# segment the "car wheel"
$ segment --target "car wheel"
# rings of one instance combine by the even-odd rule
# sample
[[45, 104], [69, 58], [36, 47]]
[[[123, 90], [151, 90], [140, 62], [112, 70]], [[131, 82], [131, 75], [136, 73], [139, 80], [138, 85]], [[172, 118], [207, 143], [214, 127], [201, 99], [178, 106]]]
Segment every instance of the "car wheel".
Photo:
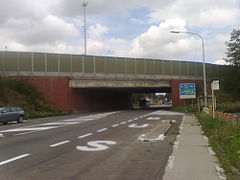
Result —
[[9, 123], [7, 122], [3, 122], [4, 125], [7, 125]]
[[18, 123], [23, 123], [24, 118], [22, 117], [24, 116], [19, 116], [18, 119]]

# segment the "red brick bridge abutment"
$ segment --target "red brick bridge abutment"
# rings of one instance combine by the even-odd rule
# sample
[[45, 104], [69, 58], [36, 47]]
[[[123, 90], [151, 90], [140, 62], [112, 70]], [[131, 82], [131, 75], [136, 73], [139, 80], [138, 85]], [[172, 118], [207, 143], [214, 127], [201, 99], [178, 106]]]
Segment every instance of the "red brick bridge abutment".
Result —
[[59, 109], [65, 112], [78, 111], [90, 111], [123, 109], [127, 109], [131, 107], [131, 95], [134, 93], [143, 93], [166, 92], [171, 92], [172, 98], [172, 102], [173, 106], [179, 106], [184, 105], [184, 100], [179, 98], [179, 83], [195, 83], [199, 85], [202, 85], [202, 80], [180, 80], [174, 79], [170, 80], [148, 79], [143, 80], [137, 79], [116, 78], [104, 79], [96, 77], [86, 78], [77, 78], [49, 76], [21, 76], [20, 78], [26, 80], [36, 87], [37, 90], [41, 93], [43, 98], [54, 105]]

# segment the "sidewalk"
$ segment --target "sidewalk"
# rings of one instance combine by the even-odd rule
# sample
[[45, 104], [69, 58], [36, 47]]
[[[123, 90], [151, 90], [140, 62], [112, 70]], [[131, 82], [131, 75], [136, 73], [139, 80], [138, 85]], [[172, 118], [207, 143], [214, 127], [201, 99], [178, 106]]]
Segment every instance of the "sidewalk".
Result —
[[215, 165], [217, 162], [217, 158], [210, 154], [208, 147], [208, 142], [201, 133], [201, 129], [198, 125], [195, 117], [191, 115], [185, 115], [182, 123], [180, 127], [180, 134], [177, 138], [176, 142], [174, 144], [174, 149], [172, 154], [169, 159], [168, 164], [165, 170], [165, 174], [164, 175], [163, 180], [216, 180], [221, 179], [216, 170]]

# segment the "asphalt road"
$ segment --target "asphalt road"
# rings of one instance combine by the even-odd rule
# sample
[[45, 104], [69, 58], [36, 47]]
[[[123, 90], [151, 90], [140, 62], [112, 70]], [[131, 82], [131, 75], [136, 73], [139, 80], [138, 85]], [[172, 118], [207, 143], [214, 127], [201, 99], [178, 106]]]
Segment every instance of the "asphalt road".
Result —
[[[47, 118], [39, 120], [29, 121], [22, 124], [11, 124], [0, 127], [0, 134], [3, 134], [0, 138], [0, 179], [9, 180], [22, 180], [55, 179], [59, 180], [64, 179], [102, 180], [113, 179], [149, 180], [154, 179], [162, 179], [168, 159], [171, 154], [174, 140], [178, 131], [178, 127], [182, 120], [182, 115], [171, 113], [170, 114], [165, 111], [147, 110], [134, 110], [130, 111], [125, 111], [91, 114], [67, 116], [54, 118]], [[139, 139], [141, 135], [152, 131], [152, 130], [165, 120], [176, 120], [165, 134], [165, 138], [152, 142], [144, 142]]]

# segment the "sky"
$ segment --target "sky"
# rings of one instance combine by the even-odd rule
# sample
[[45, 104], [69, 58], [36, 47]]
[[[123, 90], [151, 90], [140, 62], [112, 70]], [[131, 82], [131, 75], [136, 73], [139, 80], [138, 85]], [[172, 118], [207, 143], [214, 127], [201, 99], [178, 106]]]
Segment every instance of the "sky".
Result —
[[[226, 48], [225, 42], [230, 40], [230, 34], [234, 28], [239, 30], [240, 24], [240, 0], [130, 0], [87, 0], [88, 4], [86, 8], [87, 20], [87, 55], [115, 56], [139, 58], [150, 58], [175, 60], [202, 61], [202, 46], [200, 38], [196, 36], [182, 33], [178, 34], [169, 33], [173, 30], [192, 32], [199, 34], [204, 40], [205, 46], [206, 62], [220, 64], [224, 64]], [[84, 53], [84, 29], [82, 0], [40, 0], [36, 1], [32, 0], [0, 0], [0, 50], [17, 51], [80, 54]]]

